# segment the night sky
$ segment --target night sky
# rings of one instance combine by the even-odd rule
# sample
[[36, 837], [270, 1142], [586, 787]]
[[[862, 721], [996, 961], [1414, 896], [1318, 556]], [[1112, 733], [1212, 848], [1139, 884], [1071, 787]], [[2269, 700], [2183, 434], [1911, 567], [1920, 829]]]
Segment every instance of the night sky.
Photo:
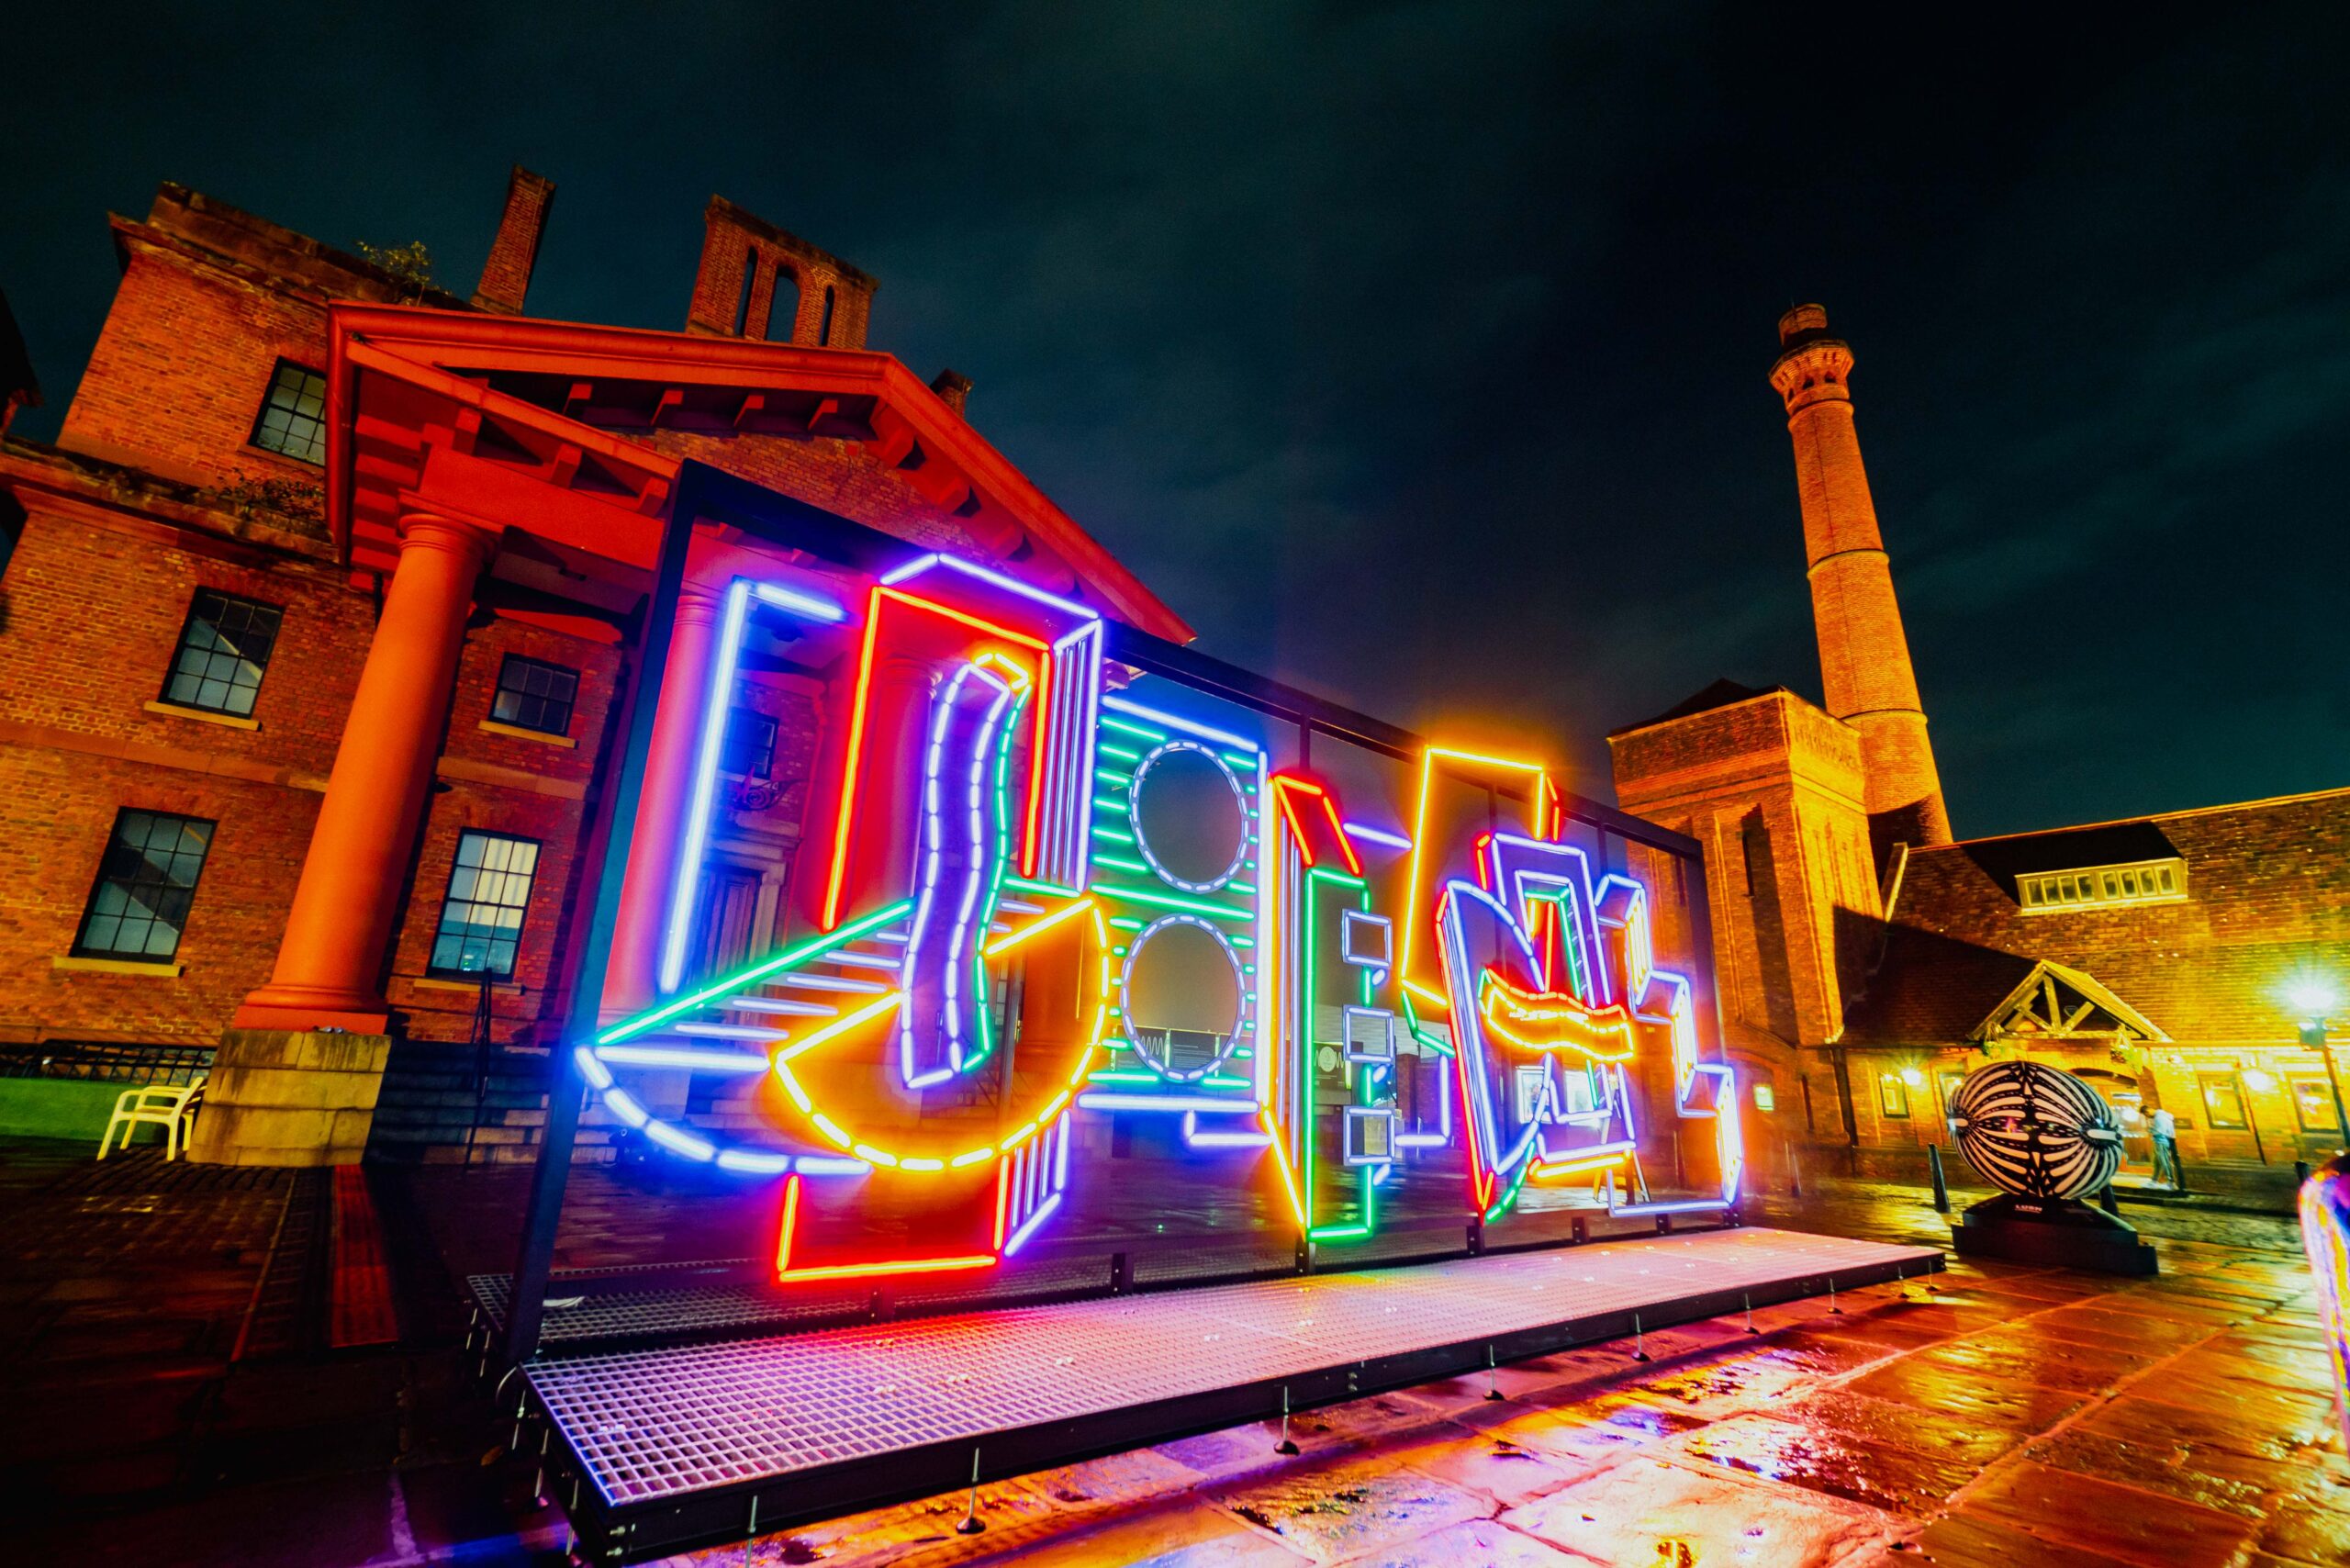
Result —
[[0, 39], [0, 274], [50, 394], [16, 430], [48, 440], [96, 334], [117, 274], [104, 214], [141, 214], [168, 178], [334, 243], [427, 241], [444, 286], [471, 290], [513, 161], [558, 182], [532, 313], [675, 330], [682, 325], [708, 196], [716, 191], [878, 275], [872, 346], [973, 376], [975, 424], [1200, 629], [1202, 647], [1413, 726], [1543, 745], [1583, 792], [1607, 796], [1604, 736], [1722, 677], [1818, 694], [1789, 445], [1766, 375], [1783, 308], [1816, 297], [1854, 348], [1860, 426], [1956, 829], [1968, 836], [2350, 784], [2344, 579], [2350, 554], [2350, 26], [2340, 7], [1948, 7], [1948, 32], [1887, 31], [1892, 7], [1627, 5], [1215, 6], [568, 6], [523, 21], [480, 5], [121, 7], [19, 6]]

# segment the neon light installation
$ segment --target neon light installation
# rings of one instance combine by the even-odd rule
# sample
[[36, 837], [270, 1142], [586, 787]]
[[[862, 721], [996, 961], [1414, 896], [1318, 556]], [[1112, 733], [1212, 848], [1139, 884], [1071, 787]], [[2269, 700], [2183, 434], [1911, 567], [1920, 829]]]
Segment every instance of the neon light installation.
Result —
[[[946, 555], [923, 555], [868, 582], [858, 611], [797, 582], [735, 580], [727, 587], [712, 678], [700, 693], [696, 768], [660, 958], [663, 1001], [576, 1045], [572, 1059], [608, 1114], [668, 1157], [776, 1187], [776, 1277], [816, 1281], [984, 1270], [1036, 1246], [1100, 1170], [1113, 1128], [1146, 1128], [1210, 1186], [1251, 1188], [1311, 1246], [1368, 1239], [1400, 1203], [1439, 1201], [1488, 1225], [1504, 1222], [1533, 1182], [1619, 1213], [1734, 1204], [1742, 1169], [1732, 1071], [1709, 1055], [1690, 979], [1656, 968], [1649, 889], [1567, 839], [1561, 796], [1539, 763], [1437, 745], [1420, 754], [1406, 833], [1359, 820], [1329, 779], [1278, 762], [1271, 727], [1230, 700], [1199, 698], [1169, 676], [1129, 689], [1113, 683], [1106, 624], [1078, 601]], [[722, 977], [686, 976], [698, 886], [712, 838], [724, 722], [755, 624], [824, 630], [848, 660], [791, 895], [805, 934]], [[1630, 1073], [1669, 1062], [1676, 1115], [1714, 1122], [1712, 1192], [1686, 1204], [1647, 1200]], [[695, 1123], [676, 1102], [686, 1074], [722, 1083], [757, 1115], [751, 1134]], [[1170, 1024], [1141, 976], [1188, 946], [1209, 968], [1186, 970], [1193, 1012]], [[1231, 990], [1229, 1017], [1197, 1011], [1203, 975]], [[900, 1220], [881, 1244], [857, 1220], [883, 1203]]]

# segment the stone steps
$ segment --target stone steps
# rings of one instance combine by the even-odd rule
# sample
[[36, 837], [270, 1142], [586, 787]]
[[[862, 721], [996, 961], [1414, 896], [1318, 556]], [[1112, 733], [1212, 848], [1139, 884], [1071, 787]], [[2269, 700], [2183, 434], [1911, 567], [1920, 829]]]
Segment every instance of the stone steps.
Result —
[[[463, 1160], [470, 1139], [476, 1163], [525, 1161], [535, 1157], [538, 1131], [544, 1124], [546, 1083], [552, 1068], [547, 1057], [497, 1048], [482, 1057], [471, 1044], [406, 1039], [395, 1043], [386, 1068], [368, 1146], [369, 1159], [397, 1163], [442, 1163]], [[480, 1126], [475, 1126], [476, 1061], [487, 1070], [487, 1084], [478, 1100]]]

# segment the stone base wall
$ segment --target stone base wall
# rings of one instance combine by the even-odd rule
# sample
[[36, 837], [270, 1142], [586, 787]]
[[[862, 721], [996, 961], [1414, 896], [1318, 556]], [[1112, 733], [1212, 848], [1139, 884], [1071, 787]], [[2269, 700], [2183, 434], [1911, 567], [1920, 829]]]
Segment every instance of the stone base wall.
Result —
[[356, 1165], [366, 1148], [390, 1047], [388, 1036], [232, 1029], [222, 1036], [196, 1121], [189, 1157], [198, 1163], [282, 1166]]

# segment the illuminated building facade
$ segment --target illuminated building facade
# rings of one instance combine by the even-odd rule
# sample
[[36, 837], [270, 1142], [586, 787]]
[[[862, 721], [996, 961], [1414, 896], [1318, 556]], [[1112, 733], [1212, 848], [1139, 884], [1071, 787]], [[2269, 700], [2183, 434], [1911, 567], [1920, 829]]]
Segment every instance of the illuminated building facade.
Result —
[[195, 1158], [265, 1164], [459, 1155], [466, 1126], [395, 1118], [402, 1079], [490, 1043], [541, 1065], [491, 1147], [531, 1152], [548, 1081], [589, 1092], [585, 1148], [611, 1146], [774, 1192], [774, 1270], [790, 1281], [988, 1268], [1154, 1169], [1207, 1223], [1341, 1249], [1416, 1225], [1460, 1239], [1543, 1204], [1644, 1219], [1733, 1206], [1744, 1165], [1739, 1093], [1720, 1053], [1695, 844], [1557, 789], [1543, 766], [1413, 736], [1190, 653], [1186, 626], [973, 430], [962, 376], [923, 380], [865, 343], [873, 279], [716, 199], [682, 333], [533, 320], [520, 312], [554, 188], [519, 170], [480, 287], [464, 301], [168, 185], [145, 222], [116, 221], [126, 280], [56, 446], [12, 441], [0, 457], [17, 516], [1, 660], [20, 683], [5, 744], [22, 904], [5, 956], [5, 1027], [39, 1047], [217, 1046]]
[[1785, 315], [1771, 378], [1789, 415], [1827, 709], [1788, 691], [1718, 683], [1673, 711], [1610, 737], [1619, 802], [1704, 843], [1727, 1044], [1754, 1091], [1759, 1153], [1805, 1141], [1904, 1152], [1948, 1140], [1945, 1108], [1968, 1067], [1996, 1057], [2023, 1055], [2088, 1077], [2121, 1111], [2132, 1165], [2147, 1170], [2152, 1112], [2169, 1110], [2189, 1172], [2241, 1181], [2329, 1154], [2343, 1143], [2336, 1089], [2319, 1043], [2326, 991], [2350, 986], [2350, 789], [1953, 843], [1852, 415], [1850, 347], [1828, 335], [1825, 310], [1807, 304]]
[[[449, 1154], [471, 1116], [447, 1103], [469, 1067], [485, 977], [497, 1043], [543, 1051], [564, 1006], [565, 922], [582, 842], [643, 638], [643, 570], [680, 465], [701, 459], [923, 549], [951, 549], [1180, 640], [1185, 627], [966, 422], [969, 382], [948, 371], [929, 383], [864, 343], [873, 279], [716, 198], [682, 334], [538, 321], [521, 314], [554, 187], [518, 169], [478, 289], [464, 298], [168, 184], [145, 218], [111, 219], [123, 280], [54, 445], [11, 437], [0, 451], [0, 518], [7, 543], [0, 769], [11, 894], [0, 954], [0, 1039], [39, 1053], [223, 1049], [198, 1157], [301, 1160]], [[819, 680], [753, 664], [735, 681], [726, 812], [705, 869], [698, 937], [716, 955], [746, 955], [776, 936], [821, 729]], [[540, 1090], [519, 1067], [509, 1106], [477, 1136], [487, 1154], [523, 1149]], [[710, 659], [719, 604], [696, 589], [681, 604], [680, 675]], [[651, 987], [661, 956], [649, 924], [623, 945], [623, 986]]]

